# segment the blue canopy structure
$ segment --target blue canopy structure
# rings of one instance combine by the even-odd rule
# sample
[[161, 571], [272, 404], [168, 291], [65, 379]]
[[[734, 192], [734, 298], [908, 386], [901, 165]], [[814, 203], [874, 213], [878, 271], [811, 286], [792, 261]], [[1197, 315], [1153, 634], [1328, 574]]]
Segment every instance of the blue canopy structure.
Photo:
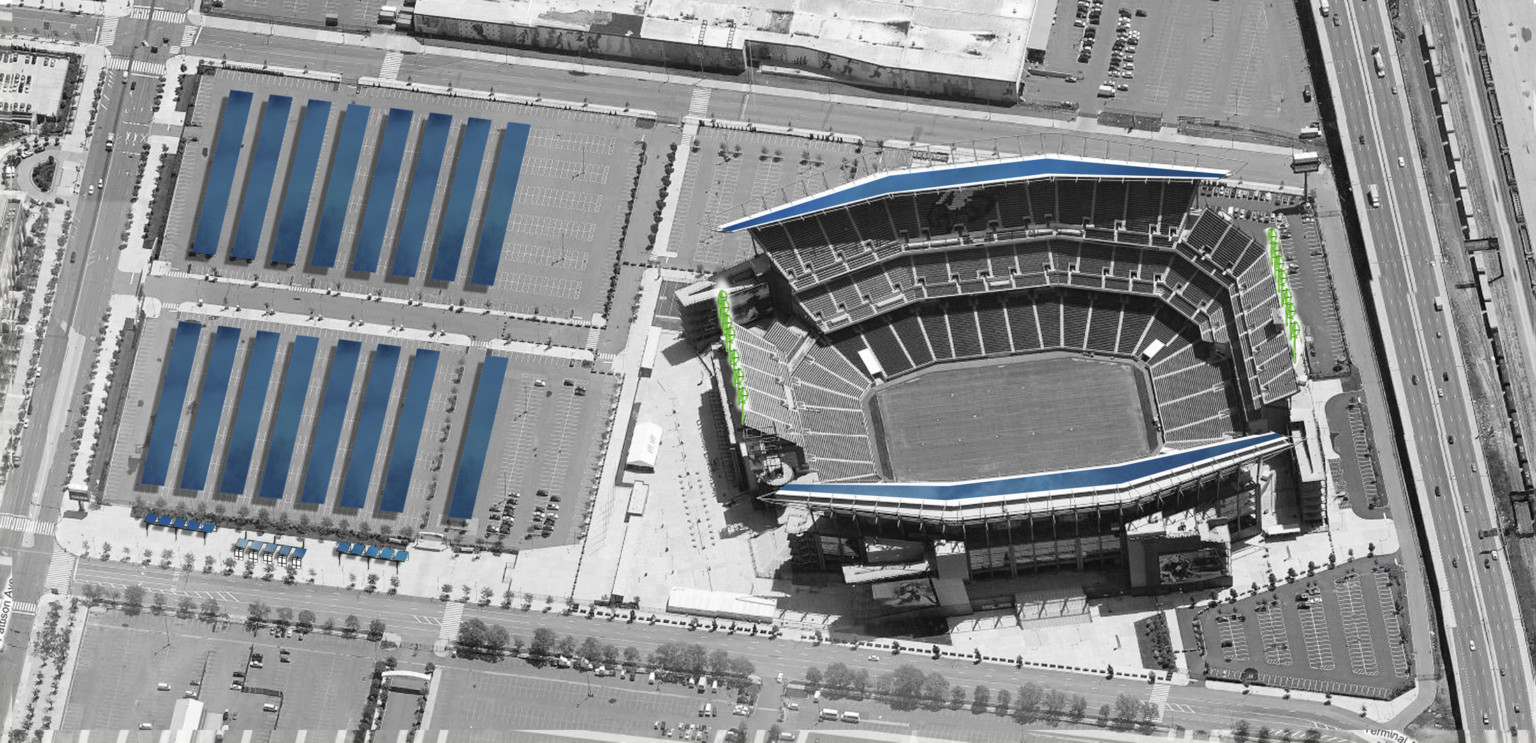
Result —
[[378, 557], [385, 560], [394, 560], [395, 550], [390, 548], [381, 548]]
[[371, 559], [379, 556], [380, 548], [376, 546], [370, 546], [365, 550], [364, 557]]
[[365, 545], [359, 544], [353, 544], [350, 551], [350, 554], [355, 555], [360, 555], [364, 554], [367, 549]]
[[185, 525], [188, 520], [184, 517], [178, 517], [173, 520], [171, 524], [172, 528], [178, 529], [182, 529]]
[[407, 560], [409, 556], [408, 552], [404, 550], [397, 550], [393, 559], [397, 562], [403, 562]]
[[1059, 177], [1094, 178], [1208, 180], [1226, 177], [1225, 171], [1077, 158], [1057, 155], [974, 162], [929, 168], [874, 174], [828, 190], [722, 225], [719, 230], [733, 232], [767, 225], [894, 194], [991, 185], [1013, 181]]
[[279, 548], [277, 553], [279, 557], [288, 557], [294, 548], [293, 546], [287, 545], [283, 545]]
[[346, 553], [350, 551], [351, 547], [351, 543], [347, 542], [338, 542], [335, 550], [339, 553]]
[[275, 543], [266, 543], [262, 551], [265, 553], [275, 553], [279, 546]]
[[160, 515], [157, 520], [157, 525], [162, 526], [171, 526], [174, 520], [174, 517], [167, 515]]
[[213, 533], [217, 528], [216, 524], [209, 522], [201, 522], [199, 529], [202, 533]]
[[157, 514], [152, 513], [148, 513], [144, 518], [144, 522], [148, 525], [154, 525], [156, 522], [158, 517]]
[[239, 538], [234, 546], [237, 549], [243, 549], [247, 548], [250, 543], [249, 539], [243, 538]]
[[298, 560], [302, 560], [304, 556], [307, 552], [307, 549], [302, 547], [297, 547], [291, 555], [292, 559]]
[[254, 552], [260, 552], [263, 548], [265, 544], [264, 542], [252, 540], [247, 545], [247, 550]]

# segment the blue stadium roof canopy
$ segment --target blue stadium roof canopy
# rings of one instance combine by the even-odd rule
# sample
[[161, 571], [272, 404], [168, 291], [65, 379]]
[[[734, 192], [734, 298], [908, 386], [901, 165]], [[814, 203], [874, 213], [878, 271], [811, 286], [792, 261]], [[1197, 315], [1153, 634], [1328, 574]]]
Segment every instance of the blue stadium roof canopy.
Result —
[[960, 507], [1014, 501], [1129, 490], [1143, 484], [1174, 479], [1204, 465], [1237, 461], [1283, 450], [1290, 441], [1280, 434], [1265, 433], [1109, 466], [980, 480], [946, 483], [792, 483], [779, 489], [770, 499], [785, 502], [802, 502], [836, 506], [839, 501], [864, 505], [911, 506], [931, 505]]
[[727, 233], [762, 226], [889, 195], [934, 190], [992, 185], [1013, 181], [1058, 177], [1118, 179], [1160, 179], [1201, 180], [1222, 178], [1228, 174], [1224, 171], [1198, 168], [1185, 168], [1051, 155], [975, 162], [912, 170], [873, 174], [832, 189], [804, 198], [722, 225], [719, 229]]

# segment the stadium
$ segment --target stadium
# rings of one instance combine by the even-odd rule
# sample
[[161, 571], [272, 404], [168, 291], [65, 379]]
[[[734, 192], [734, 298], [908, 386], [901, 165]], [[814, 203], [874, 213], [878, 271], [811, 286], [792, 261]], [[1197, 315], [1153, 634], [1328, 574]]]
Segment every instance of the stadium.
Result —
[[1051, 569], [1125, 566], [1131, 589], [1151, 591], [1220, 583], [1231, 540], [1258, 532], [1263, 499], [1294, 499], [1297, 481], [1287, 402], [1300, 386], [1267, 250], [1254, 236], [1206, 203], [1204, 194], [1227, 174], [1215, 170], [1054, 156], [1000, 159], [878, 173], [732, 221], [719, 229], [749, 233], [758, 253], [750, 260], [678, 292], [688, 338], [713, 351], [719, 418], [735, 456], [741, 487], [786, 510], [792, 566], [842, 570], [847, 582], [874, 582], [933, 575], [938, 583]]

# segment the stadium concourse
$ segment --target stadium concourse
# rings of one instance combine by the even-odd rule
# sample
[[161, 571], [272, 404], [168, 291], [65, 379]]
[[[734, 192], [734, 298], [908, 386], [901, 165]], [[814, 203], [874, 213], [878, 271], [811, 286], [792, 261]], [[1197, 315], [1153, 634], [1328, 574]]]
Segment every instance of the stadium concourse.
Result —
[[[967, 601], [964, 581], [1062, 568], [1119, 568], [1129, 591], [1157, 591], [1230, 585], [1231, 543], [1262, 532], [1294, 532], [1321, 519], [1321, 488], [1297, 468], [1288, 400], [1301, 388], [1268, 254], [1256, 237], [1202, 201], [1224, 172], [1045, 155], [960, 163], [874, 174], [731, 222], [720, 229], [749, 231], [759, 255], [677, 293], [687, 337], [700, 348], [715, 348], [717, 404], [738, 459], [741, 486], [789, 510], [791, 563], [810, 569], [842, 568], [847, 583], [871, 583], [876, 602], [952, 614]], [[725, 289], [734, 325], [726, 354], [714, 302]]]

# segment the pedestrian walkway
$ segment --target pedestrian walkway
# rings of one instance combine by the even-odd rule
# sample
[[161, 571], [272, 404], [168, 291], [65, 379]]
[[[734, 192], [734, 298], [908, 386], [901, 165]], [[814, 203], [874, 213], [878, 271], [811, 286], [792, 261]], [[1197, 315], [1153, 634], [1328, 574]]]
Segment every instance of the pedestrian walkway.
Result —
[[18, 602], [13, 602], [12, 609], [15, 613], [31, 614], [35, 615], [37, 611], [36, 603], [32, 602]]
[[[166, 65], [162, 63], [137, 60], [132, 60], [131, 65], [131, 73], [162, 77], [166, 74]], [[108, 61], [108, 68], [117, 71], [130, 70], [130, 59], [114, 57]]]
[[67, 552], [59, 545], [55, 543], [53, 554], [45, 582], [45, 590], [52, 593], [63, 594], [68, 592], [69, 583], [73, 576], [76, 564], [76, 557]]
[[1157, 707], [1158, 711], [1158, 719], [1165, 719], [1167, 711], [1167, 702], [1171, 689], [1171, 685], [1163, 683], [1155, 683], [1148, 701]]
[[439, 635], [439, 639], [448, 642], [457, 642], [465, 606], [462, 602], [455, 601], [445, 604]]
[[[180, 41], [179, 47], [184, 48], [192, 46], [196, 41], [200, 27], [190, 25], [184, 28], [182, 37]], [[179, 48], [172, 55], [180, 54]]]
[[392, 80], [396, 80], [400, 69], [403, 63], [404, 55], [398, 51], [391, 51], [385, 57], [382, 63], [379, 75], [379, 79]]
[[170, 23], [180, 25], [186, 23], [186, 13], [156, 9], [145, 6], [134, 6], [130, 9], [129, 17], [135, 20], [148, 21], [159, 23]]
[[109, 17], [103, 21], [99, 28], [97, 44], [103, 47], [111, 47], [115, 42], [115, 38], [120, 19], [116, 17]]
[[30, 534], [39, 534], [51, 536], [54, 532], [54, 524], [31, 519], [25, 516], [9, 514], [0, 514], [0, 529]]
[[688, 115], [698, 117], [704, 117], [708, 115], [709, 111], [709, 104], [711, 96], [711, 90], [707, 88], [698, 87], [693, 90]]

